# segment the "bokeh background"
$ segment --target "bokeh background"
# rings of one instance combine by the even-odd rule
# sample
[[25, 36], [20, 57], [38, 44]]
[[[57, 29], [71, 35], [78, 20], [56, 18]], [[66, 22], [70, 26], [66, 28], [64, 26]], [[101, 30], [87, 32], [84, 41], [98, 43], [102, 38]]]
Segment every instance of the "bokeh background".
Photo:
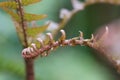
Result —
[[[87, 47], [83, 46], [77, 46], [73, 47], [61, 47], [56, 50], [51, 52], [51, 54], [47, 57], [39, 58], [35, 60], [35, 68], [36, 80], [120, 80], [119, 74], [117, 73], [115, 69], [104, 60], [100, 57], [105, 57], [103, 56], [99, 57], [97, 52]], [[22, 59], [21, 55], [22, 47], [21, 43], [20, 43], [15, 30], [14, 24], [10, 16], [1, 9], [0, 10], [0, 80], [25, 80], [24, 60]], [[89, 38], [91, 34], [95, 32], [99, 27], [114, 20], [119, 19], [120, 15], [120, 6], [116, 5], [106, 4], [94, 4], [86, 7], [84, 10], [80, 11], [74, 15], [70, 21], [68, 22], [64, 28], [67, 34], [67, 38], [71, 38], [79, 35], [78, 31], [83, 31], [86, 38]], [[39, 24], [43, 24], [44, 22], [48, 20], [52, 20], [58, 22], [60, 21], [59, 17], [59, 13], [61, 8], [66, 8], [70, 10], [72, 10], [71, 0], [42, 0], [42, 2], [25, 7], [25, 9], [27, 12], [39, 14], [43, 14], [43, 13], [48, 15], [48, 18], [44, 19], [44, 20], [39, 22]], [[6, 1], [4, 0], [0, 0], [1, 1]]]

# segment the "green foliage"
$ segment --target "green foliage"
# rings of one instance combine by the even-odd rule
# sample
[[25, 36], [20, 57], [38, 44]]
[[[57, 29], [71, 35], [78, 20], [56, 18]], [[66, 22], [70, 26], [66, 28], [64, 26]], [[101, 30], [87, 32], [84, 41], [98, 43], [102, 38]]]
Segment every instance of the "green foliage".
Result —
[[[0, 7], [2, 8], [6, 7], [7, 8], [17, 9], [18, 8], [18, 4], [14, 1], [8, 1], [4, 2], [0, 2]], [[22, 6], [25, 6], [36, 3], [42, 0], [21, 0], [22, 4], [21, 2]]]
[[14, 20], [18, 22], [20, 22], [20, 16], [19, 18], [18, 14], [11, 10], [7, 8], [3, 8], [4, 12], [5, 11], [9, 14], [10, 14], [13, 19]]
[[43, 25], [45, 26], [35, 27], [28, 27], [27, 29], [27, 33], [28, 37], [33, 37], [33, 38], [42, 33], [45, 32], [48, 27], [48, 25]]
[[[24, 13], [24, 20], [28, 22], [39, 20], [43, 19], [47, 17], [47, 15], [35, 15], [37, 14]], [[21, 20], [20, 16], [18, 14], [11, 10], [6, 8], [2, 8], [9, 14], [10, 14], [15, 21], [20, 22]]]
[[23, 6], [27, 6], [27, 5], [36, 3], [42, 1], [40, 0], [23, 0], [21, 1]]
[[[21, 14], [20, 16], [19, 12], [17, 12], [19, 8], [19, 4], [17, 2], [13, 1], [5, 1], [7, 2], [2, 2], [0, 3], [0, 7], [10, 15], [14, 21], [16, 29], [20, 39], [21, 43], [24, 44], [24, 37], [21, 25], [22, 23], [21, 24], [22, 19], [21, 21]], [[25, 24], [30, 23], [33, 21], [41, 20], [47, 17], [47, 15], [42, 14], [40, 15], [36, 14], [32, 14], [24, 12], [23, 19], [24, 17], [24, 21], [27, 23]], [[36, 36], [37, 34], [41, 33], [47, 29], [48, 25], [45, 25], [45, 26], [34, 28], [36, 27], [34, 26], [31, 27], [35, 27], [30, 29], [29, 28], [27, 25], [28, 29], [27, 27], [27, 31], [28, 35], [27, 33], [28, 37], [26, 38], [29, 38], [29, 36], [33, 38], [33, 41], [34, 39], [34, 38], [37, 39], [34, 37], [33, 36], [33, 35]], [[21, 6], [26, 6], [30, 4], [36, 3], [42, 0], [21, 0]], [[33, 32], [32, 34], [30, 33]], [[40, 29], [41, 27], [41, 31]], [[43, 28], [44, 27], [44, 30]], [[35, 31], [36, 30], [38, 31]]]
[[39, 20], [43, 19], [47, 17], [47, 15], [39, 15], [27, 13], [25, 13], [24, 16], [25, 21], [29, 22]]
[[7, 1], [9, 2], [0, 2], [0, 7], [5, 8], [3, 7], [10, 8], [17, 9], [17, 5], [16, 2], [12, 1]]

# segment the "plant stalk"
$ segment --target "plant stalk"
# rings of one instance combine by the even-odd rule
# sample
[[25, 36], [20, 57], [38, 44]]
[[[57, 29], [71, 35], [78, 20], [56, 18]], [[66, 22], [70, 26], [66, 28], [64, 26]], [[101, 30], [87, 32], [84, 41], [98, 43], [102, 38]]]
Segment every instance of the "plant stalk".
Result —
[[[27, 25], [25, 20], [24, 19], [24, 12], [23, 7], [21, 1], [22, 0], [15, 0], [18, 5], [18, 7], [17, 12], [21, 19], [21, 23], [20, 24], [22, 28], [23, 32], [24, 39], [24, 43], [23, 47], [25, 48], [28, 47], [27, 37], [26, 30]], [[24, 59], [25, 63], [26, 75], [26, 80], [34, 80], [34, 63], [33, 59]]]
[[34, 63], [33, 59], [25, 59], [26, 71], [26, 80], [34, 80]]

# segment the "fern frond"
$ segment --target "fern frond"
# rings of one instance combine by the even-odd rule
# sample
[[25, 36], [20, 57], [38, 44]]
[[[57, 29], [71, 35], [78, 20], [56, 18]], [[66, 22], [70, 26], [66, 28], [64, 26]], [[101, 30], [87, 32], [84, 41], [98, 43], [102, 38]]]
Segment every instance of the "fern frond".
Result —
[[43, 15], [32, 14], [28, 13], [24, 13], [24, 17], [25, 21], [29, 22], [39, 20], [43, 19], [47, 17], [47, 15], [41, 14]]
[[8, 8], [17, 9], [17, 5], [16, 2], [12, 1], [8, 1], [6, 2], [0, 2], [0, 7], [2, 8], [6, 7], [4, 8]]
[[[17, 9], [18, 8], [18, 4], [14, 1], [7, 1], [5, 2], [0, 2], [0, 7], [2, 8], [6, 7], [4, 8], [8, 8]], [[22, 6], [25, 6], [36, 3], [42, 1], [40, 0], [23, 0], [21, 1], [22, 3], [21, 2]]]
[[33, 37], [33, 38], [37, 36], [39, 34], [44, 32], [45, 30], [46, 32], [46, 28], [47, 29], [49, 24], [46, 25], [45, 25], [38, 27], [27, 27], [26, 32], [27, 30], [27, 36], [29, 37]]
[[[47, 15], [43, 15], [45, 14], [41, 15], [43, 14], [39, 15], [27, 13], [24, 13], [24, 20], [28, 22], [39, 20], [43, 19], [47, 17]], [[22, 21], [21, 20], [19, 15], [18, 17], [18, 14], [11, 10], [7, 8], [3, 8], [4, 12], [5, 11], [12, 16], [12, 18], [18, 22]]]
[[25, 6], [36, 3], [42, 1], [40, 0], [22, 0], [22, 5]]
[[20, 21], [20, 18], [17, 13], [16, 13], [10, 9], [7, 8], [3, 8], [4, 12], [5, 11], [10, 15], [11, 15], [12, 18], [16, 21]]

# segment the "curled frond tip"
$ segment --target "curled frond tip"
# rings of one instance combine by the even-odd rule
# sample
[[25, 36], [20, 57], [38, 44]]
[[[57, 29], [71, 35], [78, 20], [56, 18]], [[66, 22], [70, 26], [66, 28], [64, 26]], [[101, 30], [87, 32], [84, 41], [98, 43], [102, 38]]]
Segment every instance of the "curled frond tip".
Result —
[[94, 38], [93, 34], [91, 38], [92, 39], [85, 39], [83, 38], [83, 34], [84, 33], [80, 32], [80, 36], [76, 38], [66, 39], [66, 34], [64, 30], [60, 30], [61, 34], [61, 36], [59, 40], [56, 41], [55, 42], [51, 33], [47, 33], [48, 39], [49, 37], [49, 42], [45, 45], [44, 41], [40, 38], [37, 39], [40, 44], [41, 47], [39, 48], [37, 48], [36, 44], [32, 43], [31, 46], [32, 47], [25, 48], [22, 52], [22, 56], [27, 59], [33, 59], [39, 56], [40, 55], [41, 56], [45, 56], [49, 54], [49, 52], [60, 46], [64, 46], [69, 45], [67, 46], [81, 45], [86, 45], [90, 46], [90, 44], [92, 44]]

